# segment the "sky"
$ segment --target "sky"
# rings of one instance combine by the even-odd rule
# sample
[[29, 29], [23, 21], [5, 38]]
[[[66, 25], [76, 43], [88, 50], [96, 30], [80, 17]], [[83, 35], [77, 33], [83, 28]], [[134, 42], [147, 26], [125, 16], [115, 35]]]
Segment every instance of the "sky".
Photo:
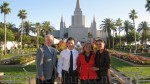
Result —
[[[21, 23], [21, 19], [17, 16], [19, 12], [19, 10], [23, 9], [27, 11], [27, 17], [25, 20], [25, 21], [29, 21], [33, 23], [39, 22], [43, 23], [45, 21], [50, 21], [51, 25], [55, 27], [58, 31], [60, 28], [60, 24], [61, 18], [62, 16], [66, 24], [66, 27], [69, 27], [71, 24], [71, 17], [74, 13], [74, 12], [76, 5], [76, 1], [78, 0], [0, 0], [0, 6], [5, 1], [9, 3], [10, 4], [11, 12], [10, 14], [6, 16], [6, 21], [15, 24], [18, 28]], [[143, 21], [146, 21], [150, 23], [150, 13], [146, 11], [145, 4], [146, 4], [146, 0], [80, 0], [80, 5], [82, 12], [83, 15], [85, 15], [85, 26], [88, 27], [89, 27], [94, 16], [97, 23], [97, 28], [99, 28], [102, 23], [102, 21], [106, 18], [110, 18], [114, 20], [114, 21], [118, 19], [119, 18], [123, 20], [123, 21], [127, 20], [131, 21], [130, 17], [129, 19], [129, 14], [133, 8], [137, 13], [138, 18], [135, 20], [136, 28], [137, 28], [139, 23]], [[0, 22], [3, 22], [3, 14], [0, 14]]]

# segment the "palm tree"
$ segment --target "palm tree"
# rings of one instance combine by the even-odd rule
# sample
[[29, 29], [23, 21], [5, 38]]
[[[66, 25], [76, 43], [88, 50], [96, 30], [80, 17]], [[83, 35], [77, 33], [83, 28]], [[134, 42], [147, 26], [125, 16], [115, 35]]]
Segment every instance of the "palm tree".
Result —
[[113, 21], [111, 28], [113, 31], [113, 37], [112, 35], [113, 39], [113, 50], [114, 48], [114, 41], [115, 33], [117, 30], [114, 22]]
[[142, 46], [144, 42], [145, 46], [145, 49], [147, 44], [148, 35], [150, 28], [149, 29], [148, 24], [145, 20], [144, 22], [141, 22], [138, 27], [137, 31], [140, 32], [142, 31], [141, 40], [142, 38], [141, 42], [142, 40]]
[[150, 13], [150, 1], [148, 0], [147, 1], [147, 2], [145, 6], [147, 12], [148, 10]]
[[126, 35], [126, 40], [128, 45], [128, 37], [129, 31], [133, 30], [133, 27], [131, 23], [127, 20], [124, 22], [124, 27], [123, 27], [125, 31]]
[[23, 31], [25, 31], [26, 35], [29, 35], [29, 31], [31, 30], [32, 23], [28, 21], [24, 21], [26, 22], [23, 22], [23, 29], [24, 27]]
[[54, 31], [54, 27], [52, 27], [49, 21], [45, 21], [44, 23], [43, 21], [43, 31], [45, 34], [46, 35], [53, 32]]
[[22, 25], [21, 30], [21, 51], [22, 49], [22, 39], [23, 27], [23, 20], [27, 18], [27, 15], [26, 10], [22, 10], [24, 9], [20, 10], [18, 16], [22, 21], [22, 23], [21, 27]]
[[110, 48], [110, 44], [111, 36], [111, 29], [113, 25], [113, 23], [112, 19], [108, 18], [105, 18], [107, 19], [103, 19], [105, 20], [101, 22], [103, 23], [99, 26], [101, 26], [100, 29], [105, 30], [103, 31], [107, 32], [108, 36], [108, 48]]
[[116, 19], [116, 26], [118, 27], [119, 35], [119, 47], [121, 50], [121, 37], [120, 32], [123, 30], [121, 26], [122, 26], [122, 21], [119, 17], [117, 21]]
[[135, 54], [137, 49], [136, 40], [136, 32], [135, 23], [135, 19], [137, 19], [138, 18], [137, 13], [134, 9], [130, 11], [132, 12], [130, 13], [129, 14], [129, 18], [133, 21], [134, 31], [135, 35], [134, 33], [135, 37]]
[[6, 56], [6, 15], [10, 13], [11, 11], [11, 9], [9, 7], [9, 3], [5, 2], [2, 2], [4, 3], [0, 6], [1, 12], [2, 13], [4, 13], [4, 33], [5, 31], [4, 35], [5, 33], [4, 38], [5, 38], [4, 43], [4, 53]]
[[39, 36], [41, 28], [42, 28], [40, 23], [37, 22], [35, 25], [35, 30], [37, 33], [37, 48], [39, 48]]
[[6, 29], [11, 29], [9, 30], [16, 28], [15, 24], [11, 23], [7, 23], [6, 27], [8, 28]]

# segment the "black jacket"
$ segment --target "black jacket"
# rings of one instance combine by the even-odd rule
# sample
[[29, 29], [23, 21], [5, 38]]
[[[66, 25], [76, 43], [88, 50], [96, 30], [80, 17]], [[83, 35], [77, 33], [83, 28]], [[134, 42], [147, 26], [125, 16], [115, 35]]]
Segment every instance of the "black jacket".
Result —
[[105, 76], [108, 75], [108, 70], [110, 67], [110, 55], [108, 51], [106, 50], [104, 50], [101, 54], [98, 50], [96, 53], [95, 62], [95, 67], [99, 68], [99, 71], [98, 69], [97, 73], [99, 77], [101, 76]]

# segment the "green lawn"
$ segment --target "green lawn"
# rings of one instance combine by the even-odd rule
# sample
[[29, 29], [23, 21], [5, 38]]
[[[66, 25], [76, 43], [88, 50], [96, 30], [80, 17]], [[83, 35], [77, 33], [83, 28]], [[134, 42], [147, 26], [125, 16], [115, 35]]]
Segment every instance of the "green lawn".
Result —
[[[17, 84], [25, 84], [25, 81], [29, 81], [25, 78], [21, 78], [22, 76], [26, 77], [24, 76], [32, 76], [30, 77], [35, 78], [35, 73], [27, 73], [27, 74], [24, 72], [22, 67], [14, 68], [16, 67], [0, 67], [0, 72], [4, 72], [5, 76], [18, 76], [18, 78], [13, 78], [10, 80], [17, 80], [22, 81]], [[24, 67], [27, 71], [32, 72], [36, 72], [36, 67], [34, 62], [33, 64], [29, 65], [25, 67]], [[5, 78], [5, 80], [9, 80], [11, 78]], [[15, 84], [16, 84], [16, 83], [15, 82]], [[27, 82], [27, 84], [28, 84], [28, 83]]]
[[18, 54], [6, 54], [8, 55], [4, 55], [2, 56], [1, 54], [1, 59], [12, 58], [10, 57], [18, 56], [22, 56]]
[[[111, 62], [112, 66], [121, 72], [123, 72], [126, 76], [131, 77], [134, 79], [136, 79], [138, 77], [142, 78], [143, 76], [143, 79], [149, 79], [150, 81], [150, 75], [149, 70], [150, 72], [150, 67], [135, 67], [121, 61], [114, 58], [113, 57]], [[144, 84], [150, 84], [150, 82], [148, 83], [141, 83]]]
[[139, 54], [135, 54], [138, 55], [146, 57], [150, 57], [150, 53], [141, 53]]

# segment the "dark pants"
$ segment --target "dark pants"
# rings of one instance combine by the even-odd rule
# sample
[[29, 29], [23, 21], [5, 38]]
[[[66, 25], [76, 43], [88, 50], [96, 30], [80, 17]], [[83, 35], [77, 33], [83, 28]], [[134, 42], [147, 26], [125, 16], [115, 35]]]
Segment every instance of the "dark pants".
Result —
[[62, 84], [78, 84], [78, 74], [76, 70], [74, 71], [72, 72], [74, 73], [69, 73], [66, 71], [62, 70], [62, 80], [63, 78]]
[[43, 81], [37, 78], [36, 80], [36, 84], [54, 84], [54, 79], [45, 80]]
[[110, 80], [109, 76], [105, 75], [104, 76], [100, 76], [98, 79], [98, 83], [101, 84], [110, 84]]
[[95, 78], [95, 81], [94, 79], [92, 80], [80, 80], [81, 83], [79, 84], [98, 84], [98, 82]]

